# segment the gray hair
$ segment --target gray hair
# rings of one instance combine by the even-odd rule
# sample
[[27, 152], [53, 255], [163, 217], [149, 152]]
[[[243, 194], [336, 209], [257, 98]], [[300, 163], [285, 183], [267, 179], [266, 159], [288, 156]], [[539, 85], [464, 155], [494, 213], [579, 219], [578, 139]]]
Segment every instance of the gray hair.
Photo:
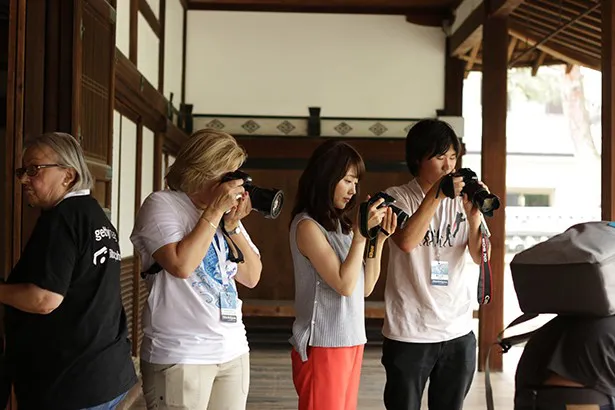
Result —
[[82, 148], [77, 140], [71, 134], [60, 132], [50, 132], [29, 140], [24, 144], [24, 151], [31, 147], [39, 147], [44, 146], [48, 147], [55, 152], [58, 158], [58, 163], [68, 168], [73, 168], [76, 172], [76, 179], [73, 185], [69, 187], [68, 192], [70, 192], [87, 189], [92, 189], [94, 184], [94, 180], [90, 171], [86, 163]]

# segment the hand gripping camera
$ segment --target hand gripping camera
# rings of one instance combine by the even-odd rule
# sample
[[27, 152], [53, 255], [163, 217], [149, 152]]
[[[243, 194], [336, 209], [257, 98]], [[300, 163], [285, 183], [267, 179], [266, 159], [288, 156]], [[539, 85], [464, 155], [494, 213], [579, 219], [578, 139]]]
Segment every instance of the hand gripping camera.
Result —
[[369, 209], [372, 205], [375, 202], [382, 198], [384, 201], [377, 208], [390, 207], [397, 217], [397, 227], [403, 230], [409, 218], [409, 215], [393, 204], [396, 200], [391, 196], [383, 192], [379, 192], [372, 197], [367, 201], [361, 204], [359, 210], [359, 226], [361, 234], [368, 239], [368, 247], [367, 258], [373, 258], [375, 254], [377, 233], [383, 229], [380, 225], [376, 226], [371, 229], [368, 229], [368, 217]]
[[500, 205], [499, 197], [494, 194], [490, 193], [480, 184], [478, 182], [477, 174], [469, 168], [461, 168], [456, 173], [452, 173], [443, 178], [441, 182], [440, 189], [444, 195], [450, 198], [454, 198], [455, 196], [454, 192], [453, 177], [462, 177], [465, 184], [461, 194], [467, 194], [469, 199], [484, 215], [489, 217], [493, 216], [493, 211], [499, 209]]
[[271, 219], [275, 219], [280, 215], [284, 201], [284, 194], [282, 190], [274, 189], [267, 189], [259, 187], [253, 184], [251, 176], [244, 172], [239, 170], [224, 175], [221, 182], [226, 182], [231, 180], [242, 179], [244, 182], [243, 186], [249, 194], [253, 209], [264, 215], [265, 218]]

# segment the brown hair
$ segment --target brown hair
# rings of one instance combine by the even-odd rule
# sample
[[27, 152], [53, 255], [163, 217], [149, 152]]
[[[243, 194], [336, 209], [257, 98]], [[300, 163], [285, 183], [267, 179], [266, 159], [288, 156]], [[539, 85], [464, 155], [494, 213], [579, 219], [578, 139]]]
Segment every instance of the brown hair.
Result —
[[344, 142], [336, 140], [328, 140], [317, 148], [309, 159], [307, 166], [299, 179], [297, 195], [291, 217], [291, 222], [298, 213], [306, 212], [328, 231], [335, 231], [339, 220], [343, 231], [346, 235], [352, 227], [352, 221], [348, 215], [356, 205], [356, 198], [358, 194], [354, 195], [351, 200], [343, 210], [335, 208], [333, 201], [334, 192], [338, 183], [346, 174], [352, 166], [356, 167], [358, 180], [361, 179], [365, 171], [365, 165], [359, 153], [350, 145]]

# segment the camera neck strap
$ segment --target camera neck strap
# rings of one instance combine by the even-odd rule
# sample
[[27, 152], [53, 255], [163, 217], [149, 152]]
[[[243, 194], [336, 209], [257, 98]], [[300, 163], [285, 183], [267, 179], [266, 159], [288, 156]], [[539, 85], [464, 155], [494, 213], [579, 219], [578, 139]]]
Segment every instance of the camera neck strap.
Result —
[[488, 231], [483, 220], [481, 220], [480, 228], [481, 242], [481, 251], [480, 272], [478, 281], [477, 298], [479, 304], [481, 305], [489, 303], [491, 299], [492, 287], [492, 275], [489, 257], [489, 253], [490, 241], [488, 237]]
[[361, 235], [367, 238], [367, 258], [374, 258], [376, 254], [377, 238], [380, 229], [379, 225], [371, 229], [368, 229], [368, 210], [369, 202], [364, 202], [360, 204], [359, 215], [359, 226]]
[[224, 219], [221, 219], [219, 226], [226, 241], [229, 246], [229, 261], [236, 263], [244, 263], [244, 256], [242, 252], [232, 239], [230, 234], [226, 230], [224, 226]]

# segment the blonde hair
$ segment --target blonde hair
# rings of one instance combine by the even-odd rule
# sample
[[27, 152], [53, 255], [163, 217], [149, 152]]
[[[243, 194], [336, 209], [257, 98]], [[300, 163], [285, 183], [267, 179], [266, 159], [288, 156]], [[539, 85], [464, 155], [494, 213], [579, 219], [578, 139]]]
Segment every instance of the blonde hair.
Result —
[[25, 152], [28, 148], [35, 147], [48, 147], [55, 152], [59, 164], [65, 167], [74, 169], [76, 173], [76, 177], [74, 183], [69, 187], [68, 192], [70, 192], [93, 188], [94, 180], [90, 171], [86, 163], [82, 148], [77, 140], [71, 134], [60, 132], [50, 132], [26, 141], [23, 151]]
[[174, 162], [167, 173], [166, 178], [168, 185], [171, 189], [189, 194], [195, 193], [201, 190], [207, 182], [218, 179], [227, 172], [236, 170], [243, 164], [247, 156], [245, 151], [232, 136], [224, 132], [211, 129], [203, 129], [194, 132], [180, 150]]

